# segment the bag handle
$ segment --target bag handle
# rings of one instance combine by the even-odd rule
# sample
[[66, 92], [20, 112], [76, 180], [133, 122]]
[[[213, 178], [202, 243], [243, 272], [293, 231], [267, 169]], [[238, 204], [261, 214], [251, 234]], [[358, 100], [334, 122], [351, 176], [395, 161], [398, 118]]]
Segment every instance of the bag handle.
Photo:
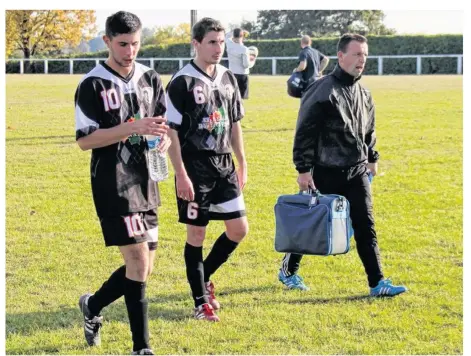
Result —
[[298, 194], [311, 195], [317, 197], [323, 196], [323, 194], [317, 189], [313, 190], [310, 188], [307, 190], [302, 191], [300, 190]]

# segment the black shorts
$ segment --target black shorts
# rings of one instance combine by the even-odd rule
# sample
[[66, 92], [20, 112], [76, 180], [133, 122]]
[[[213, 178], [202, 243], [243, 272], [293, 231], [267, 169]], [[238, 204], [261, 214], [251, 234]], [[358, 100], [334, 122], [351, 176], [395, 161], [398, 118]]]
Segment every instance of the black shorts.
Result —
[[239, 218], [245, 215], [245, 205], [242, 193], [239, 187], [237, 175], [231, 154], [218, 155], [199, 158], [184, 159], [185, 168], [189, 177], [192, 182], [195, 193], [195, 199], [190, 202], [182, 199], [177, 196], [177, 203], [179, 215], [179, 222], [186, 224], [198, 226], [206, 226], [210, 220], [229, 220]]
[[249, 91], [249, 76], [244, 74], [234, 74], [235, 77], [237, 81], [240, 93], [242, 99], [248, 99]]
[[106, 246], [124, 246], [148, 241], [150, 251], [157, 249], [158, 237], [158, 219], [156, 209], [147, 211], [143, 212], [129, 213], [129, 215], [123, 216], [100, 217], [100, 222]]

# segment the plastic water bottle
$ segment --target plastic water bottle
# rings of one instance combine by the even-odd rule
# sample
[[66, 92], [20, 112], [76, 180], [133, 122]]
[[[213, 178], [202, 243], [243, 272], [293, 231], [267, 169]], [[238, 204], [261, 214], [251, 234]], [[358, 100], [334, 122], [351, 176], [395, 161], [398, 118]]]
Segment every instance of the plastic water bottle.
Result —
[[169, 174], [168, 167], [167, 158], [165, 153], [160, 153], [157, 148], [160, 142], [161, 138], [160, 136], [156, 136], [146, 135], [147, 142], [148, 148], [148, 167], [150, 178], [154, 181], [159, 182], [164, 180], [168, 178]]
[[374, 175], [373, 177], [373, 174], [370, 172], [368, 172], [368, 177], [370, 184], [372, 183]]

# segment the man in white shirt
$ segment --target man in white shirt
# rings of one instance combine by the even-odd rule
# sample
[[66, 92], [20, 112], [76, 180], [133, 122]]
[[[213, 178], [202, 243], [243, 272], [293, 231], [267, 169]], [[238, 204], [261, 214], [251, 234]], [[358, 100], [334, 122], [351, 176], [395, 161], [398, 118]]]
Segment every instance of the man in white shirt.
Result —
[[229, 70], [235, 75], [239, 88], [242, 99], [248, 99], [249, 87], [249, 78], [248, 74], [250, 73], [249, 69], [253, 67], [255, 63], [255, 59], [251, 60], [249, 54], [249, 50], [243, 43], [244, 37], [248, 36], [248, 32], [239, 28], [237, 28], [226, 34], [226, 47], [229, 63]]

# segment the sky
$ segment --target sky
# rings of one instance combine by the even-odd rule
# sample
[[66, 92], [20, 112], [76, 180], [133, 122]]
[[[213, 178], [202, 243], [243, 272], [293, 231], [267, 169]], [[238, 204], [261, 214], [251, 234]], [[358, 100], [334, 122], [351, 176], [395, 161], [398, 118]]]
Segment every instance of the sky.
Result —
[[[463, 33], [464, 12], [461, 10], [442, 10], [436, 9], [428, 10], [419, 9], [415, 10], [383, 10], [385, 14], [384, 24], [388, 27], [396, 29], [399, 34], [443, 34], [445, 33], [450, 34]], [[190, 23], [190, 10], [147, 10], [127, 8], [96, 9], [97, 25], [100, 32], [104, 30], [106, 18], [111, 14], [120, 10], [126, 10], [134, 13], [141, 18], [144, 26], [150, 28], [160, 26], [174, 25], [185, 22]], [[219, 20], [226, 26], [230, 24], [237, 24], [244, 20], [255, 21], [257, 16], [257, 10], [216, 10], [202, 9], [204, 10], [197, 10], [198, 19], [207, 16], [215, 18]]]

